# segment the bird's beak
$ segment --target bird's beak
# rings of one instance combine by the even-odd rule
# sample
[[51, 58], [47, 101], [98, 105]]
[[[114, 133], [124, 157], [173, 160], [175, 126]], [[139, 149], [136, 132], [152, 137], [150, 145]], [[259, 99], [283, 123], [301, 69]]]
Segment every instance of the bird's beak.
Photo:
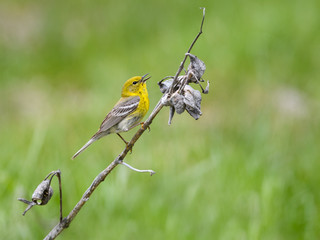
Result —
[[143, 76], [142, 77], [140, 81], [140, 82], [144, 83], [145, 82], [150, 78], [151, 78], [151, 76], [147, 77], [147, 75], [150, 73], [148, 73]]

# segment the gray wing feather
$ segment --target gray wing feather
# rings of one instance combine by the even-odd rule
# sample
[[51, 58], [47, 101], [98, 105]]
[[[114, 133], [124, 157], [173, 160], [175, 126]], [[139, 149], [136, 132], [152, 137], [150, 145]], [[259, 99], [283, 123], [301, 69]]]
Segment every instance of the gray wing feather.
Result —
[[135, 96], [133, 97], [129, 97], [126, 101], [118, 103], [117, 103], [108, 115], [106, 116], [104, 120], [101, 124], [99, 132], [107, 131], [110, 128], [117, 124], [121, 121], [127, 116], [131, 113], [136, 110], [139, 104], [140, 98], [139, 96]]

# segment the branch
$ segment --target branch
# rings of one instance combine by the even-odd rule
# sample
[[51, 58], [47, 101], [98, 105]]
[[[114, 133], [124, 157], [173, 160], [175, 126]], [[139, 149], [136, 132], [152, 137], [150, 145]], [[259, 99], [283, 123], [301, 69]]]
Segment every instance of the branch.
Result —
[[112, 161], [108, 167], [101, 172], [99, 174], [94, 180], [90, 186], [83, 195], [80, 200], [72, 210], [67, 217], [66, 217], [50, 231], [48, 235], [43, 239], [48, 240], [55, 239], [63, 230], [69, 226], [71, 222], [75, 217], [84, 205], [87, 202], [94, 191], [99, 185], [99, 184], [105, 180], [105, 179], [114, 168], [123, 161], [129, 151], [131, 150], [135, 143], [141, 136], [144, 132], [150, 125], [163, 106], [160, 99], [159, 102], [143, 125], [136, 133], [120, 155], [116, 159]]
[[[76, 216], [84, 205], [90, 198], [90, 197], [95, 190], [105, 179], [109, 174], [118, 164], [122, 164], [124, 159], [129, 151], [131, 150], [136, 142], [150, 125], [154, 119], [163, 107], [165, 102], [168, 98], [168, 94], [164, 94], [159, 101], [148, 118], [135, 134], [130, 141], [121, 154], [116, 157], [109, 165], [109, 166], [99, 173], [90, 186], [85, 192], [79, 201], [76, 205], [71, 211], [67, 217], [66, 217], [58, 224], [52, 229], [44, 239], [49, 240], [55, 239], [61, 232], [69, 226], [72, 221]], [[205, 10], [203, 7], [203, 16], [201, 24], [200, 31], [190, 46], [188, 52], [189, 53], [202, 32], [202, 28], [204, 20]], [[174, 78], [174, 82], [177, 81], [178, 76], [182, 70], [187, 57], [186, 54]], [[174, 86], [172, 84], [169, 90], [169, 93], [172, 93]]]
[[148, 172], [149, 174], [150, 172], [150, 176], [154, 175], [156, 173], [152, 170], [142, 170], [135, 168], [128, 164], [122, 161], [118, 164], [121, 164], [125, 166], [134, 171], [142, 173]]
[[[187, 58], [187, 54], [185, 54], [184, 58], [179, 67], [178, 71], [176, 73], [175, 78], [174, 76], [173, 81], [171, 89], [169, 89], [169, 93], [172, 94], [175, 86], [178, 84], [178, 77], [183, 69], [185, 62]], [[200, 8], [203, 10], [203, 14], [202, 21], [200, 26], [200, 30], [199, 32], [191, 44], [189, 48], [187, 53], [190, 53], [194, 45], [202, 33], [202, 29], [205, 17], [205, 8]]]

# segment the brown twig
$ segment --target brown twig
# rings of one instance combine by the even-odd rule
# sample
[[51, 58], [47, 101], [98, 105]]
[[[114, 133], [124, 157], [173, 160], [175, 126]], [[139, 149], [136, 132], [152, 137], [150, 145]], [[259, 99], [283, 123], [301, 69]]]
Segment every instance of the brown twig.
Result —
[[63, 215], [62, 210], [62, 191], [61, 176], [61, 171], [59, 170], [58, 169], [57, 178], [58, 176], [59, 186], [60, 202], [60, 222], [62, 222], [62, 213]]
[[46, 176], [45, 181], [51, 174], [50, 183], [51, 183], [53, 177], [56, 176], [57, 176], [59, 183], [59, 187], [60, 203], [60, 224], [62, 221], [63, 216], [62, 213], [62, 192], [61, 175], [61, 171], [58, 169], [57, 171], [53, 171]]
[[[146, 129], [148, 129], [153, 120], [164, 106], [163, 104], [168, 96], [164, 94], [148, 118], [144, 123], [141, 128], [139, 128], [135, 135], [134, 135], [121, 154], [116, 157], [109, 165], [109, 166], [99, 173], [90, 186], [85, 192], [79, 201], [69, 214], [67, 217], [66, 217], [58, 224], [52, 229], [44, 239], [49, 240], [55, 239], [63, 230], [69, 226], [72, 221], [79, 212], [84, 205], [89, 199], [92, 194], [95, 190], [105, 179], [109, 174], [117, 165], [122, 163], [127, 154], [133, 147], [137, 140], [139, 139]], [[189, 48], [188, 53], [189, 53], [202, 32], [202, 28], [204, 20], [205, 10], [203, 7], [203, 16], [200, 31], [194, 40]], [[174, 81], [176, 81], [178, 76], [182, 70], [187, 56], [185, 55], [184, 59], [179, 68], [175, 76]], [[168, 91], [171, 92], [174, 87], [173, 83]]]
[[110, 163], [108, 167], [98, 174], [98, 175], [94, 180], [90, 186], [83, 195], [80, 200], [72, 210], [67, 217], [66, 217], [50, 231], [48, 235], [44, 239], [48, 240], [55, 239], [64, 229], [68, 227], [71, 222], [81, 209], [88, 200], [94, 191], [99, 185], [108, 175], [115, 167], [123, 161], [127, 154], [132, 148], [137, 140], [140, 138], [143, 133], [149, 126], [152, 122], [163, 106], [160, 100], [159, 102], [151, 114], [145, 122], [144, 121], [143, 127], [139, 128], [139, 129], [136, 133], [123, 151], [114, 161]]

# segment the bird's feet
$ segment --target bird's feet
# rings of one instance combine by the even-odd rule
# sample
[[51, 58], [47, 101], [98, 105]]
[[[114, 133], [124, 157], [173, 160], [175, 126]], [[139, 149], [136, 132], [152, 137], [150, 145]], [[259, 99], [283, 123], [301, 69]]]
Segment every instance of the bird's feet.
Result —
[[[146, 129], [144, 123], [145, 122], [141, 122], [140, 124], [142, 129], [146, 130], [144, 129]], [[151, 130], [149, 126], [147, 126], [148, 131], [150, 132], [150, 130]]]

